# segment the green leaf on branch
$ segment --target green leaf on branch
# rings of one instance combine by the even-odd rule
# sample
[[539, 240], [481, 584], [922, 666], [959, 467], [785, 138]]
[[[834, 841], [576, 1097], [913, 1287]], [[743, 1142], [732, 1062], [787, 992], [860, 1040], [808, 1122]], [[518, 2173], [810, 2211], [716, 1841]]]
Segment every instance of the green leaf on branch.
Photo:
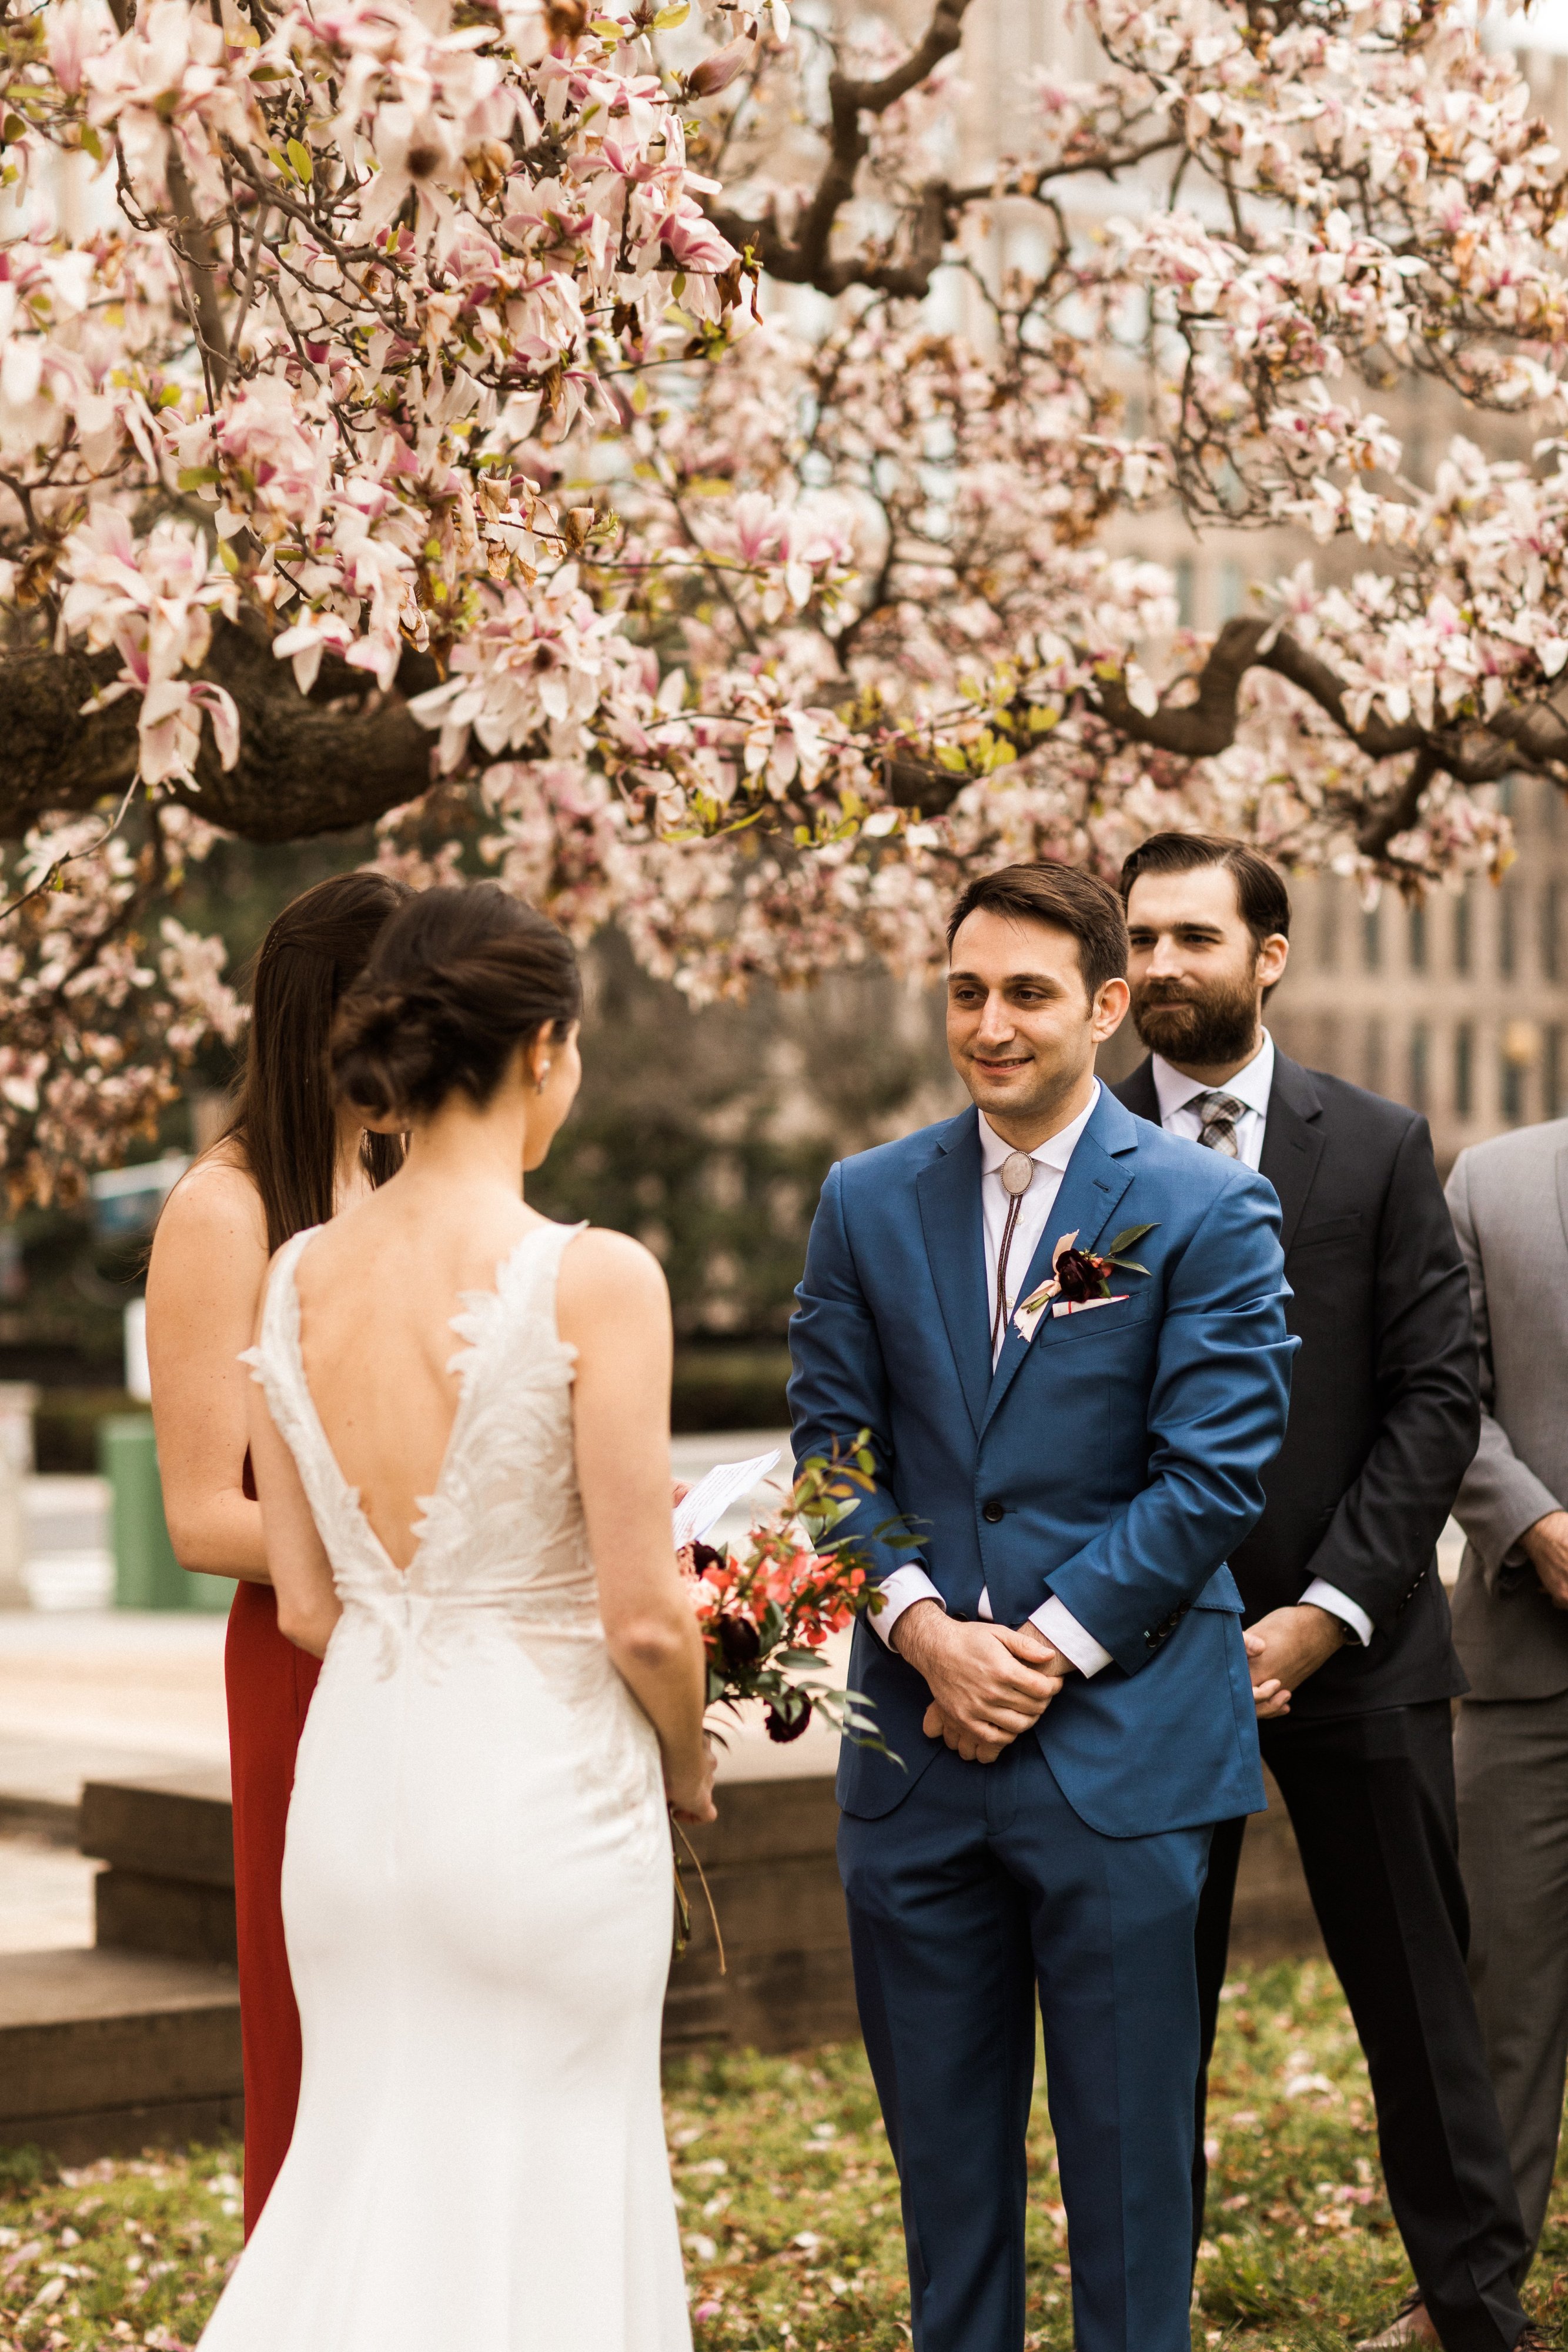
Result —
[[310, 185], [313, 179], [313, 162], [309, 150], [297, 138], [290, 138], [287, 143], [287, 155], [297, 178], [305, 185]]

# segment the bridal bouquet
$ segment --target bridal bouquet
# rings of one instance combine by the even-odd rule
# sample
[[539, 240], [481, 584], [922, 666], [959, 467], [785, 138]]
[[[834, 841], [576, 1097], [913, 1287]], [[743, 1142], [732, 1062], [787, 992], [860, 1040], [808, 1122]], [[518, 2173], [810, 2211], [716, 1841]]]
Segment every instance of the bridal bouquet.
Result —
[[819, 1710], [850, 1739], [887, 1752], [869, 1702], [853, 1690], [835, 1688], [825, 1678], [822, 1651], [830, 1637], [862, 1613], [875, 1613], [884, 1603], [852, 1541], [831, 1541], [831, 1529], [873, 1486], [873, 1462], [863, 1433], [845, 1457], [810, 1459], [800, 1466], [787, 1503], [754, 1525], [740, 1544], [721, 1547], [695, 1541], [680, 1554], [705, 1641], [708, 1705], [734, 1707], [749, 1699], [765, 1702], [768, 1737], [781, 1743], [798, 1738]]

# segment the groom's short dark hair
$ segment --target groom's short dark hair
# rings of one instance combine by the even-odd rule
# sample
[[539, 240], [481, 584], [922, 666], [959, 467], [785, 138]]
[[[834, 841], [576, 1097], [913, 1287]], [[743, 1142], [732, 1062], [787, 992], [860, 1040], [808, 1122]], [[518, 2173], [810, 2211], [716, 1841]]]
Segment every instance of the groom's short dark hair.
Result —
[[1052, 860], [1015, 864], [972, 880], [953, 907], [946, 931], [949, 954], [958, 929], [972, 913], [984, 910], [1010, 919], [1043, 922], [1069, 931], [1076, 938], [1081, 971], [1091, 1003], [1106, 981], [1125, 976], [1128, 959], [1128, 936], [1123, 907], [1115, 892], [1095, 875]]

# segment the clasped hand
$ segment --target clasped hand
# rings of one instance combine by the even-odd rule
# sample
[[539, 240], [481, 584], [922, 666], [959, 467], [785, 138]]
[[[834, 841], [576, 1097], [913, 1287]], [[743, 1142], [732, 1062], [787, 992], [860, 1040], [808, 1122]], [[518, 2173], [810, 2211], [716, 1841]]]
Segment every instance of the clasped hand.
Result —
[[1244, 1633], [1257, 1716], [1260, 1720], [1275, 1719], [1289, 1714], [1292, 1693], [1340, 1647], [1346, 1637], [1344, 1626], [1333, 1614], [1312, 1603], [1301, 1603], [1269, 1612]]
[[967, 1760], [992, 1763], [1012, 1741], [1031, 1728], [1060, 1691], [1070, 1664], [1031, 1624], [1017, 1629], [991, 1622], [954, 1621], [936, 1602], [918, 1601], [903, 1613], [894, 1631], [894, 1646], [924, 1677], [934, 1695], [922, 1726], [926, 1737], [939, 1738]]

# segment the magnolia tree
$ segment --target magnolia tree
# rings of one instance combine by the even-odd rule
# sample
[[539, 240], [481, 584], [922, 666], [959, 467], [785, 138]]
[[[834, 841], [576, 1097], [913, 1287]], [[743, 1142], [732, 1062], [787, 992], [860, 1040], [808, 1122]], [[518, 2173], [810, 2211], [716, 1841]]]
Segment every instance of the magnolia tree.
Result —
[[[0, 664], [0, 836], [14, 843], [0, 940], [0, 1129], [14, 1197], [71, 1182], [151, 1122], [203, 1037], [237, 1030], [220, 947], [178, 924], [179, 880], [223, 831], [267, 843], [379, 822], [383, 858], [417, 876], [491, 869], [584, 937], [613, 917], [647, 965], [705, 996], [873, 954], [906, 970], [931, 960], [953, 881], [975, 862], [1030, 855], [1113, 864], [1153, 824], [1207, 824], [1409, 890], [1508, 854], [1482, 787], [1518, 768], [1568, 782], [1563, 418], [1568, 176], [1516, 68], [1442, 0], [1082, 0], [1096, 73], [1011, 92], [1014, 148], [966, 178], [952, 131], [966, 0], [942, 0], [908, 50], [874, 19], [790, 23], [784, 2], [417, 0], [5, 0], [0, 65], [8, 228], [0, 256], [0, 541], [9, 633]], [[1212, 639], [1179, 629], [1169, 571], [1134, 553], [1125, 518], [1174, 508], [1202, 527], [1296, 526], [1357, 551], [1321, 585], [1309, 561]], [[1529, 416], [1533, 461], [1500, 464], [1458, 440], [1428, 485], [1409, 481], [1377, 400], [1424, 377], [1480, 410]]]

